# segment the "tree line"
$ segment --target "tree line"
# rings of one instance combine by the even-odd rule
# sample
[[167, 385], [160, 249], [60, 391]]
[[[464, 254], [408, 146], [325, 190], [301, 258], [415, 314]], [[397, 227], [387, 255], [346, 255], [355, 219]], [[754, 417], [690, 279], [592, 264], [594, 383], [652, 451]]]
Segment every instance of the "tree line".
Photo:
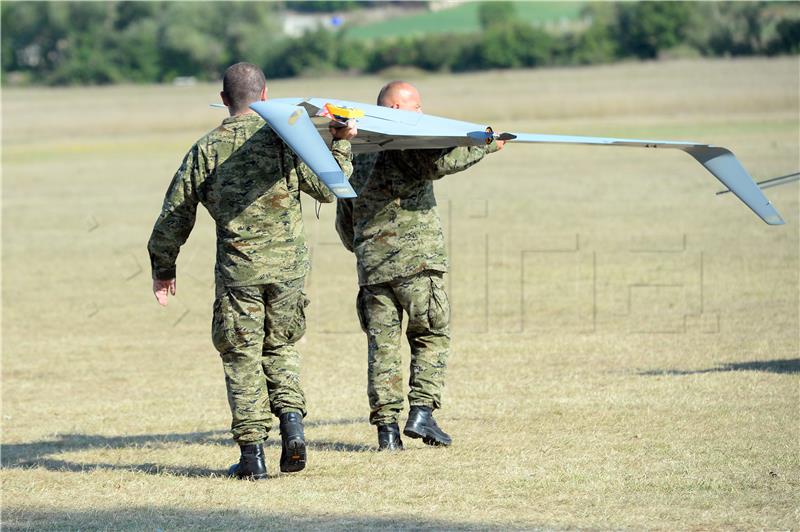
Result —
[[[587, 3], [582, 14], [584, 24], [574, 31], [556, 32], [516, 21], [513, 2], [487, 2], [479, 5], [480, 33], [431, 35], [363, 41], [350, 37], [346, 26], [339, 30], [317, 29], [297, 38], [285, 38], [280, 29], [280, 12], [292, 4], [243, 2], [4, 2], [0, 5], [2, 21], [2, 70], [4, 83], [62, 85], [131, 82], [168, 82], [183, 75], [202, 80], [215, 80], [229, 63], [245, 60], [262, 66], [270, 78], [337, 72], [374, 73], [393, 66], [408, 66], [430, 71], [462, 72], [487, 69], [607, 63], [627, 59], [647, 59], [669, 57], [800, 54], [800, 8], [796, 2], [652, 2]], [[371, 2], [349, 2], [348, 9], [362, 8]], [[311, 4], [317, 10], [327, 3]]]

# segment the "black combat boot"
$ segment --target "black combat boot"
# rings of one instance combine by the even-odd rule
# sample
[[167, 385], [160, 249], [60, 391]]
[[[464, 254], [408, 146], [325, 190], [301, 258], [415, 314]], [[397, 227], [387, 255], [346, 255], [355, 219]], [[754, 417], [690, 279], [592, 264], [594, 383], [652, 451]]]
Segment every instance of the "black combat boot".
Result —
[[378, 434], [379, 450], [381, 451], [385, 450], [390, 451], [399, 451], [403, 450], [403, 444], [400, 435], [399, 425], [396, 423], [385, 425], [378, 425]]
[[254, 480], [261, 480], [267, 478], [267, 471], [264, 456], [263, 447], [261, 443], [258, 444], [248, 444], [240, 445], [241, 454], [240, 461], [229, 468], [228, 475], [239, 479]]
[[303, 470], [306, 464], [306, 448], [304, 436], [303, 419], [303, 414], [292, 412], [280, 414], [280, 430], [282, 442], [282, 451], [280, 461], [280, 468], [281, 472], [297, 472]]
[[422, 438], [424, 443], [428, 445], [441, 446], [449, 446], [452, 442], [451, 437], [439, 428], [432, 415], [432, 408], [423, 406], [411, 406], [408, 419], [403, 432], [407, 436], [414, 438]]

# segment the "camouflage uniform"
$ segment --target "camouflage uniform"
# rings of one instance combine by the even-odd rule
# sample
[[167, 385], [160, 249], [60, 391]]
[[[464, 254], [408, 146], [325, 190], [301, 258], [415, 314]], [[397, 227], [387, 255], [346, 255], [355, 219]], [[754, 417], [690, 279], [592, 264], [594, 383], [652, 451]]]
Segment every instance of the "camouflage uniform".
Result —
[[[305, 412], [305, 401], [299, 382], [299, 355], [294, 345], [304, 334], [306, 297], [303, 291], [304, 279], [311, 265], [303, 230], [300, 196], [301, 190], [322, 202], [332, 202], [335, 196], [257, 114], [246, 114], [226, 118], [220, 126], [199, 140], [186, 155], [167, 192], [161, 213], [155, 224], [148, 246], [154, 279], [175, 279], [177, 254], [193, 228], [198, 203], [202, 203], [216, 223], [217, 247], [215, 271], [216, 287], [212, 328], [213, 341], [222, 358], [232, 416], [232, 434], [240, 444], [265, 441], [271, 424], [270, 413]], [[350, 142], [335, 140], [331, 151], [347, 176], [352, 172]]]
[[380, 153], [360, 155], [354, 160], [355, 170], [351, 182], [359, 198], [338, 201], [336, 227], [343, 244], [356, 255], [360, 289], [357, 301], [357, 309], [361, 325], [368, 338], [368, 393], [371, 411], [370, 422], [376, 425], [395, 423], [404, 406], [399, 348], [403, 311], [408, 312], [409, 320], [406, 335], [411, 348], [410, 392], [408, 397], [410, 406], [440, 407], [450, 341], [449, 328], [450, 310], [443, 279], [448, 264], [441, 222], [437, 212], [432, 180], [464, 170], [481, 160], [485, 154], [497, 151], [496, 143], [483, 147], [461, 147], [449, 149], [386, 151]]

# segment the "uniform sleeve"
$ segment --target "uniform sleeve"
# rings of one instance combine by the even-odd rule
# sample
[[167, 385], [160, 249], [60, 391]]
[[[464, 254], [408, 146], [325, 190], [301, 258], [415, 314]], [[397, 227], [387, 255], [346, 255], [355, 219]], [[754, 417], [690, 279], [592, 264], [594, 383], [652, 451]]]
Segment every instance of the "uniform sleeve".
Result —
[[[297, 173], [300, 189], [322, 203], [331, 203], [337, 198], [333, 193], [318, 177], [313, 171], [292, 152], [294, 163]], [[345, 177], [349, 179], [353, 172], [351, 143], [347, 140], [337, 140], [333, 141], [331, 149], [333, 155], [343, 172]]]
[[[338, 234], [345, 248], [354, 253], [355, 230], [354, 203], [354, 199], [339, 199], [337, 202], [337, 209], [335, 226]], [[361, 154], [352, 158], [352, 175], [349, 181], [353, 188], [358, 194], [362, 190], [365, 183], [371, 175], [377, 161], [379, 157], [379, 153], [369, 153], [367, 154]]]
[[434, 180], [465, 170], [478, 162], [488, 153], [492, 153], [498, 150], [496, 143], [492, 140], [492, 143], [486, 146], [457, 147], [443, 150], [407, 150], [400, 152], [401, 162], [408, 167], [409, 175], [416, 175], [423, 179]]
[[353, 200], [348, 198], [346, 199], [338, 199], [335, 226], [338, 234], [345, 248], [350, 252], [354, 252], [354, 238], [355, 236], [353, 226]]
[[176, 262], [180, 247], [187, 241], [195, 222], [198, 201], [197, 186], [198, 179], [202, 174], [200, 161], [201, 153], [196, 145], [185, 157], [181, 166], [173, 178], [165, 197], [161, 213], [155, 223], [148, 245], [153, 279], [168, 280], [176, 277]]

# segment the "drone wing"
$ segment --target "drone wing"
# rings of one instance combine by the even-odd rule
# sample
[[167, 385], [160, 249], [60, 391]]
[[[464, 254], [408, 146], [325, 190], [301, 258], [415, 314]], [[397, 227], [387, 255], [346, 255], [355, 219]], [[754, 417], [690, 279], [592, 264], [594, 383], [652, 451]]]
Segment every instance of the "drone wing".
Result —
[[249, 106], [260, 115], [270, 126], [332, 191], [338, 198], [352, 198], [357, 196], [355, 192], [311, 120], [305, 109], [292, 104], [278, 101], [262, 101]]
[[572, 144], [678, 149], [689, 154], [721, 182], [756, 214], [769, 225], [780, 225], [785, 222], [732, 152], [725, 148], [695, 142], [627, 139], [533, 134], [510, 134], [506, 133], [499, 136], [515, 142]]
[[486, 128], [477, 124], [433, 116], [411, 111], [395, 109], [374, 105], [335, 99], [311, 98], [307, 99], [287, 98], [288, 99], [269, 100], [300, 106], [306, 109], [322, 138], [328, 141], [331, 137], [328, 128], [329, 119], [324, 111], [327, 105], [357, 110], [364, 113], [357, 121], [358, 135], [350, 141], [354, 154], [388, 150], [448, 148], [448, 147], [486, 144]]
[[463, 146], [485, 145], [493, 139], [517, 142], [595, 145], [679, 149], [689, 154], [702, 165], [762, 219], [769, 225], [780, 225], [785, 222], [731, 151], [725, 148], [696, 142], [628, 139], [534, 134], [494, 133], [491, 127], [413, 112], [342, 100], [314, 98], [304, 99], [293, 98], [270, 101], [306, 110], [311, 125], [315, 126], [320, 136], [327, 141], [331, 138], [327, 128], [328, 119], [317, 116], [326, 104], [363, 111], [363, 116], [358, 119], [358, 134], [351, 142], [354, 154], [394, 149], [424, 149]]

